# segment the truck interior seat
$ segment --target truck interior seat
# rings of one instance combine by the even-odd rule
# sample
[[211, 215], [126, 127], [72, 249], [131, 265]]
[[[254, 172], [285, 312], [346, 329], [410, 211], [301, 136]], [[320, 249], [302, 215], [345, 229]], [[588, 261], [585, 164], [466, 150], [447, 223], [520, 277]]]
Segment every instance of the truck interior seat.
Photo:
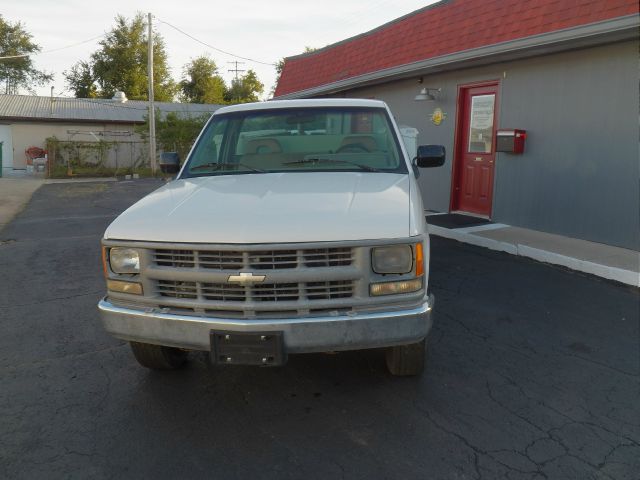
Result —
[[354, 146], [356, 145], [361, 146], [365, 148], [369, 151], [375, 151], [379, 150], [376, 140], [372, 136], [364, 135], [351, 135], [344, 138], [341, 143], [339, 149], [352, 145]]
[[247, 143], [246, 154], [264, 154], [277, 153], [282, 152], [282, 148], [280, 144], [276, 139], [270, 138], [265, 138], [261, 139], [257, 139], [251, 140]]

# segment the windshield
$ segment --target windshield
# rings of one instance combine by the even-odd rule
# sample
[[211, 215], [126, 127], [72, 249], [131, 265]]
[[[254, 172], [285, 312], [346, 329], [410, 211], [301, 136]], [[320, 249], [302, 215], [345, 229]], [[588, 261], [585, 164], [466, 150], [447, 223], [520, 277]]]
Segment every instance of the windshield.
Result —
[[215, 115], [209, 123], [197, 143], [180, 178], [215, 175], [269, 173], [274, 172], [353, 171], [406, 173], [407, 169], [400, 150], [396, 136], [386, 110], [381, 108], [338, 107], [324, 108], [313, 107], [246, 111]]

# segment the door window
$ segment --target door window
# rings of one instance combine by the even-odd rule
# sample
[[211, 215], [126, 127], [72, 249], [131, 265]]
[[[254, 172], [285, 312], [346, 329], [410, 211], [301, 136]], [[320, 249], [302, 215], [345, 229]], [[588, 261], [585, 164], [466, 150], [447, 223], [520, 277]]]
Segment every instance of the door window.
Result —
[[495, 94], [489, 94], [487, 95], [479, 95], [471, 97], [471, 104], [468, 153], [492, 153], [493, 131], [494, 108], [495, 102]]

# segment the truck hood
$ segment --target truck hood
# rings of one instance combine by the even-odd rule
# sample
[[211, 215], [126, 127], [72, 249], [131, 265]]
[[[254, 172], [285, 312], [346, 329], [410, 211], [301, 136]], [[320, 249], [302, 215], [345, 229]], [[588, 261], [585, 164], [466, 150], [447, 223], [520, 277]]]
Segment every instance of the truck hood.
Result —
[[296, 172], [290, 173], [250, 174], [200, 177], [173, 181], [145, 197], [123, 212], [106, 230], [104, 239], [112, 239], [185, 243], [276, 243], [397, 238], [407, 237], [410, 233], [410, 180], [408, 174], [396, 174], [360, 172]]

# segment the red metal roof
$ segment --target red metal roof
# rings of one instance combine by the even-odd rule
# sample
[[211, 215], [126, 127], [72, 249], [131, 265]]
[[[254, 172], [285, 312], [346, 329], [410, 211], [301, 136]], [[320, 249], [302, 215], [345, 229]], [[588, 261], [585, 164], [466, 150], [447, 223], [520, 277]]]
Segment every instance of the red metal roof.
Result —
[[368, 73], [479, 47], [491, 45], [638, 13], [638, 0], [444, 0], [389, 23], [366, 33], [327, 47], [313, 53], [287, 58], [275, 93], [276, 97]]

